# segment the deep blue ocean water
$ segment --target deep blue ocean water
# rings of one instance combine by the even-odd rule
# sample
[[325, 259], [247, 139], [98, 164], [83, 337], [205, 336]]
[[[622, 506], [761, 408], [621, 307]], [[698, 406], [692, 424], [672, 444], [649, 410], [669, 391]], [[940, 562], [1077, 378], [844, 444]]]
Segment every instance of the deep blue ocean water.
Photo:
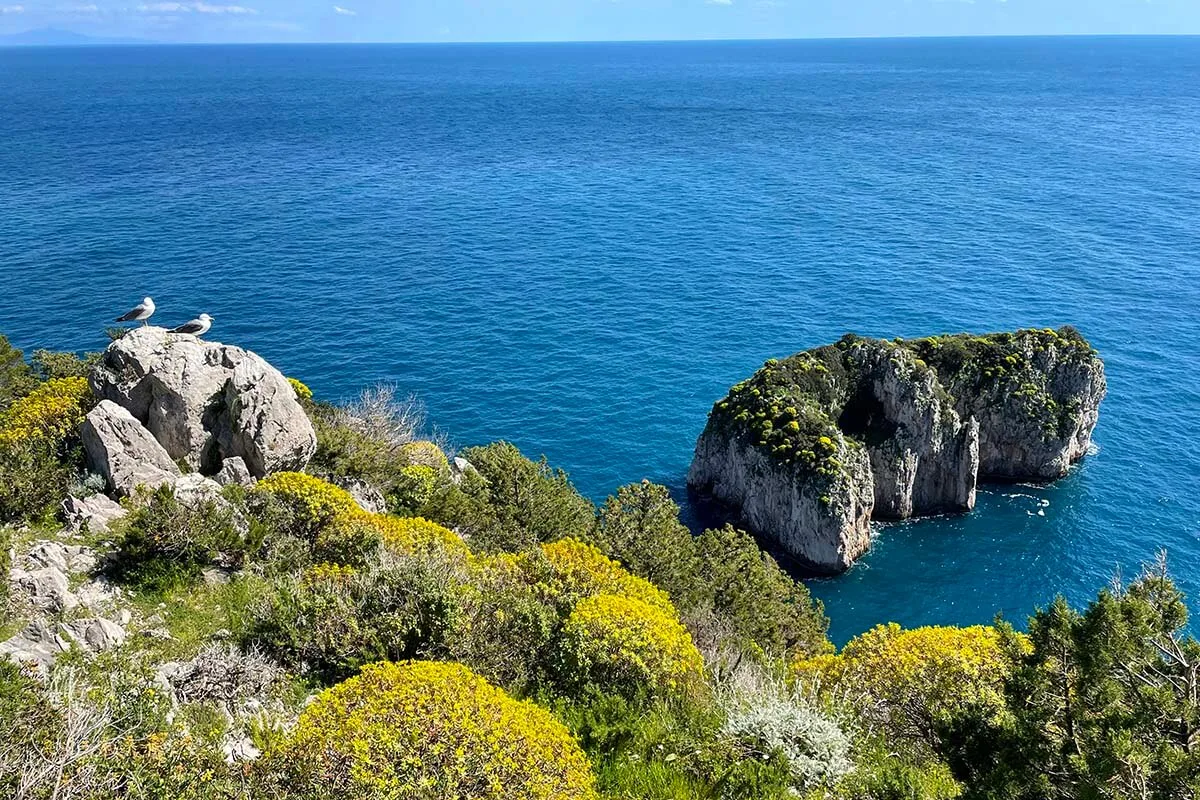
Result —
[[568, 470], [582, 491], [596, 498], [643, 476], [668, 484], [681, 496], [693, 445], [713, 401], [768, 359], [834, 340], [847, 331], [888, 337], [1075, 323], [1106, 357], [1110, 386], [1091, 458], [1056, 486], [989, 488], [972, 515], [881, 527], [875, 551], [845, 577], [810, 584], [827, 605], [838, 641], [887, 619], [907, 624], [988, 622], [998, 610], [1016, 621], [1060, 591], [1082, 602], [1121, 569], [1127, 577], [1162, 547], [1200, 609], [1200, 230], [1200, 38], [1115, 38], [451, 46], [175, 47], [0, 50], [0, 325], [20, 347], [100, 348], [107, 322], [149, 293], [159, 302], [159, 323], [178, 323], [206, 310], [218, 320], [210, 337], [251, 347], [331, 400], [384, 380], [421, 395], [435, 423], [461, 445], [506, 438]]

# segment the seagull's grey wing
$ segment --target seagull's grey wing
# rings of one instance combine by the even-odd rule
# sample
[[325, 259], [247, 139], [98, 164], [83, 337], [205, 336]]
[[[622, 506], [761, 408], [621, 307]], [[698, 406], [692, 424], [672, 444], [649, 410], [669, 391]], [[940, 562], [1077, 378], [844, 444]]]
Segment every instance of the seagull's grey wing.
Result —
[[171, 330], [172, 333], [183, 333], [194, 334], [200, 332], [204, 328], [203, 323], [197, 319], [186, 323]]
[[136, 320], [147, 311], [145, 304], [140, 304], [130, 311], [116, 320], [118, 322], [122, 322]]

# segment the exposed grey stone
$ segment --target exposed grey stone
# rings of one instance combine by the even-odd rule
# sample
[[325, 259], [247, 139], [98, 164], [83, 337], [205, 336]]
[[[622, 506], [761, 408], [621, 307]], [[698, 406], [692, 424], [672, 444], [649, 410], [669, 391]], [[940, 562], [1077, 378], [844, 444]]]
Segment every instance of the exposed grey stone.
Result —
[[239, 762], [255, 760], [261, 756], [261, 752], [249, 737], [232, 735], [222, 742], [221, 749], [227, 763], [232, 764]]
[[97, 561], [95, 555], [89, 548], [78, 545], [69, 545], [50, 540], [36, 542], [25, 557], [29, 569], [33, 570], [50, 567], [55, 568], [64, 573], [83, 572], [92, 569]]
[[18, 588], [26, 594], [33, 605], [44, 610], [58, 612], [73, 609], [79, 605], [79, 599], [70, 591], [68, 578], [61, 569], [53, 567], [46, 567], [29, 571], [14, 569], [10, 571], [10, 579]]
[[465, 474], [477, 472], [476, 468], [466, 459], [460, 456], [457, 456], [450, 460], [451, 476], [452, 483], [459, 484]]
[[227, 458], [242, 457], [251, 476], [260, 477], [275, 471], [303, 468], [316, 450], [316, 435], [286, 378], [257, 355], [243, 349], [147, 326], [135, 330], [109, 346], [89, 380], [97, 396], [119, 403], [146, 426], [173, 459], [184, 459], [192, 468], [205, 473], [216, 473]]
[[60, 631], [87, 649], [93, 652], [99, 652], [121, 646], [126, 640], [126, 631], [116, 623], [100, 617], [89, 619], [77, 620], [60, 624]]
[[75, 589], [74, 593], [80, 605], [93, 612], [98, 612], [108, 609], [121, 595], [121, 589], [111, 584], [106, 578], [92, 578]]
[[104, 477], [109, 492], [121, 496], [129, 496], [139, 485], [152, 489], [172, 481], [180, 474], [180, 470], [170, 456], [143, 425], [124, 408], [108, 400], [103, 400], [87, 415], [81, 434], [90, 467]]
[[340, 476], [329, 476], [328, 480], [348, 492], [360, 508], [371, 513], [387, 513], [386, 499], [380, 491], [366, 482], [357, 479]]
[[253, 486], [255, 482], [242, 458], [236, 456], [224, 459], [219, 471], [214, 476], [215, 481], [223, 486], [232, 485]]
[[69, 530], [79, 532], [86, 526], [90, 533], [105, 533], [111, 523], [125, 516], [128, 512], [118, 503], [103, 494], [97, 494], [84, 498], [68, 497], [63, 506]]
[[48, 672], [58, 655], [70, 649], [70, 642], [60, 636], [53, 626], [43, 620], [35, 620], [19, 633], [0, 644], [0, 657], [5, 657], [16, 663], [29, 665], [44, 677]]

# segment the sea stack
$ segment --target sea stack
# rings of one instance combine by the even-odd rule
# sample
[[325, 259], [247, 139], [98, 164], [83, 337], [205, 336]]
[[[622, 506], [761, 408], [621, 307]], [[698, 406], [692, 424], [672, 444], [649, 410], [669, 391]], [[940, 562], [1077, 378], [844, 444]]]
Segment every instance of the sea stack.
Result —
[[870, 546], [870, 520], [892, 520], [973, 509], [978, 481], [1054, 480], [1087, 453], [1106, 387], [1103, 363], [1091, 345], [1071, 327], [981, 335], [962, 334], [889, 341], [847, 335], [838, 343], [773, 360], [715, 404], [697, 445], [688, 480], [690, 490], [723, 506], [755, 533], [772, 542], [817, 573], [845, 572]]

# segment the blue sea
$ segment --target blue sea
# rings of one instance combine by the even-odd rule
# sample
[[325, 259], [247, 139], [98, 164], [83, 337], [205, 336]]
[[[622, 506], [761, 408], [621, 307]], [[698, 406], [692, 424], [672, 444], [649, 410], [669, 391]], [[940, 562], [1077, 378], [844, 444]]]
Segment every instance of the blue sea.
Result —
[[348, 398], [369, 383], [390, 382], [423, 398], [432, 422], [460, 446], [505, 438], [569, 471], [580, 490], [599, 500], [621, 484], [647, 478], [667, 484], [686, 505], [684, 482], [695, 439], [714, 400], [768, 359], [835, 340], [847, 331], [886, 337], [1076, 324], [1106, 358], [1110, 387], [1090, 459], [1055, 486], [989, 486], [971, 515], [879, 527], [875, 550], [846, 576], [809, 584], [827, 606], [838, 642], [887, 619], [906, 625], [989, 622], [998, 611], [1017, 622], [1060, 591], [1078, 603], [1165, 548], [1176, 575], [1200, 609], [1200, 46], [1198, 38], [1003, 39], [410, 46], [99, 47], [0, 49], [0, 329], [23, 348], [99, 349], [107, 323], [149, 293], [159, 302], [158, 323], [180, 323], [205, 310], [217, 319], [210, 337], [252, 348], [329, 399]]

